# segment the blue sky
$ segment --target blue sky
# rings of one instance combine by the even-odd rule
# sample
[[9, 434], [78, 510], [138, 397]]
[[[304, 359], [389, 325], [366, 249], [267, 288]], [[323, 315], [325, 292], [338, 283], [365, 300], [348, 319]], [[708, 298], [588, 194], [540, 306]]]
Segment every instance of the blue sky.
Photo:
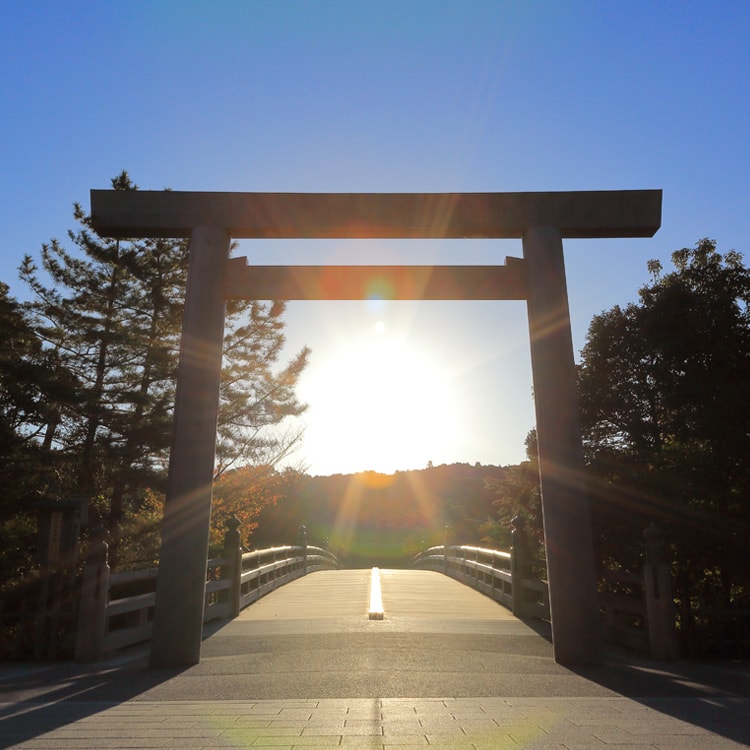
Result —
[[[1, 206], [3, 225], [0, 277], [19, 298], [26, 295], [15, 274], [21, 258], [72, 227], [72, 201], [88, 204], [88, 189], [105, 187], [124, 168], [143, 189], [344, 192], [534, 191], [663, 188], [663, 226], [653, 239], [567, 241], [565, 247], [575, 348], [578, 352], [593, 314], [633, 299], [647, 278], [646, 263], [710, 235], [725, 249], [746, 250], [749, 226], [750, 4], [743, 2], [564, 2], [477, 0], [194, 2], [4, 0], [0, 5]], [[289, 352], [310, 344], [314, 357], [299, 392], [310, 403], [305, 444], [294, 458], [318, 474], [373, 468], [387, 471], [455, 461], [510, 464], [523, 458], [523, 438], [534, 423], [525, 310], [522, 302], [365, 305], [361, 303], [291, 303], [287, 315]], [[501, 263], [506, 255], [521, 255], [520, 242], [366, 242], [243, 243], [241, 251], [257, 263]]]

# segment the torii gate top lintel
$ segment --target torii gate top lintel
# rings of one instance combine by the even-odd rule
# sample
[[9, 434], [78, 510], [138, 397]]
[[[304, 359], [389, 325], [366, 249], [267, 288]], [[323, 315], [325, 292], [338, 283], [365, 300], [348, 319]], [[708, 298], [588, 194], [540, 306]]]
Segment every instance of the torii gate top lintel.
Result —
[[200, 226], [222, 227], [234, 238], [520, 238], [530, 226], [552, 226], [558, 228], [562, 238], [650, 237], [660, 228], [662, 190], [652, 190], [473, 193], [271, 193], [91, 190], [92, 225], [104, 237], [189, 237], [194, 228]]

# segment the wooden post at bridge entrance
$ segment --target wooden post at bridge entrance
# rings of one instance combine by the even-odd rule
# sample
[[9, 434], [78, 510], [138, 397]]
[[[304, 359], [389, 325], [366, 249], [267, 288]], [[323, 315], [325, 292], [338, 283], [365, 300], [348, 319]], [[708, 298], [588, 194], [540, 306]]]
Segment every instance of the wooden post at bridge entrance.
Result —
[[[585, 485], [562, 243], [563, 238], [651, 237], [661, 225], [661, 190], [506, 193], [399, 194], [237, 193], [91, 190], [92, 225], [100, 235], [111, 237], [190, 237], [190, 257], [180, 359], [151, 656], [152, 666], [183, 666], [198, 663], [200, 655], [223, 330], [224, 303], [227, 298], [272, 299], [366, 299], [370, 280], [385, 279], [386, 299], [527, 299], [554, 655], [558, 662], [574, 666], [599, 661], [599, 617], [589, 504]], [[506, 265], [483, 267], [381, 267], [247, 267], [244, 259], [228, 260], [230, 238], [522, 238], [524, 259], [508, 259]]]

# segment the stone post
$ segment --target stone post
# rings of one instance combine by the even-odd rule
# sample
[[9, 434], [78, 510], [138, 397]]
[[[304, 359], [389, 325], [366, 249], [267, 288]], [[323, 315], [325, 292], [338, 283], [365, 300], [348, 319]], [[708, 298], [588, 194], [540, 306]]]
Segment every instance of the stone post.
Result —
[[523, 234], [523, 247], [528, 276], [528, 296], [527, 301], [538, 445], [543, 516], [547, 554], [547, 565], [554, 657], [558, 663], [572, 665], [596, 664], [601, 659], [596, 577], [589, 503], [587, 494], [577, 401], [576, 379], [561, 234], [555, 226], [533, 226]]
[[653, 521], [645, 531], [644, 593], [646, 605], [650, 651], [653, 658], [664, 660], [674, 660], [678, 656], [673, 595], [670, 568], [663, 558], [663, 538], [660, 530]]
[[107, 619], [106, 614], [108, 602], [109, 576], [107, 531], [101, 524], [94, 529], [88, 547], [87, 558], [82, 577], [75, 647], [75, 660], [81, 662], [99, 661], [103, 655], [105, 638], [107, 630]]
[[168, 476], [151, 653], [151, 666], [188, 666], [199, 662], [202, 635], [216, 434], [218, 413], [225, 306], [225, 281], [230, 242], [228, 232], [222, 228], [204, 226], [194, 228], [191, 235], [189, 266], [173, 424], [173, 439]]
[[240, 521], [234, 514], [226, 520], [227, 531], [225, 533], [223, 555], [228, 561], [226, 574], [222, 576], [230, 581], [230, 585], [227, 594], [230, 605], [230, 618], [238, 617], [240, 610], [242, 563], [241, 537], [239, 531]]

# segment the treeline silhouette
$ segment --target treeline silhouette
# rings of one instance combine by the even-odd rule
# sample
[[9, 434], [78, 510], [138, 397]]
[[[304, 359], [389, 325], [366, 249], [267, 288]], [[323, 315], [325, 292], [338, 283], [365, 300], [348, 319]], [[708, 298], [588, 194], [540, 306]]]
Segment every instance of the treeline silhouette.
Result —
[[252, 545], [257, 548], [300, 540], [304, 525], [308, 543], [325, 547], [336, 553], [348, 567], [358, 567], [375, 565], [393, 567], [405, 565], [420, 549], [449, 540], [464, 544], [480, 544], [482, 537], [481, 526], [498, 512], [492, 503], [498, 498], [491, 484], [504, 477], [506, 468], [458, 463], [396, 473], [392, 475], [369, 472], [348, 475], [314, 476], [299, 474], [292, 478], [285, 493], [273, 504], [266, 506], [256, 518], [258, 525], [252, 536]]

